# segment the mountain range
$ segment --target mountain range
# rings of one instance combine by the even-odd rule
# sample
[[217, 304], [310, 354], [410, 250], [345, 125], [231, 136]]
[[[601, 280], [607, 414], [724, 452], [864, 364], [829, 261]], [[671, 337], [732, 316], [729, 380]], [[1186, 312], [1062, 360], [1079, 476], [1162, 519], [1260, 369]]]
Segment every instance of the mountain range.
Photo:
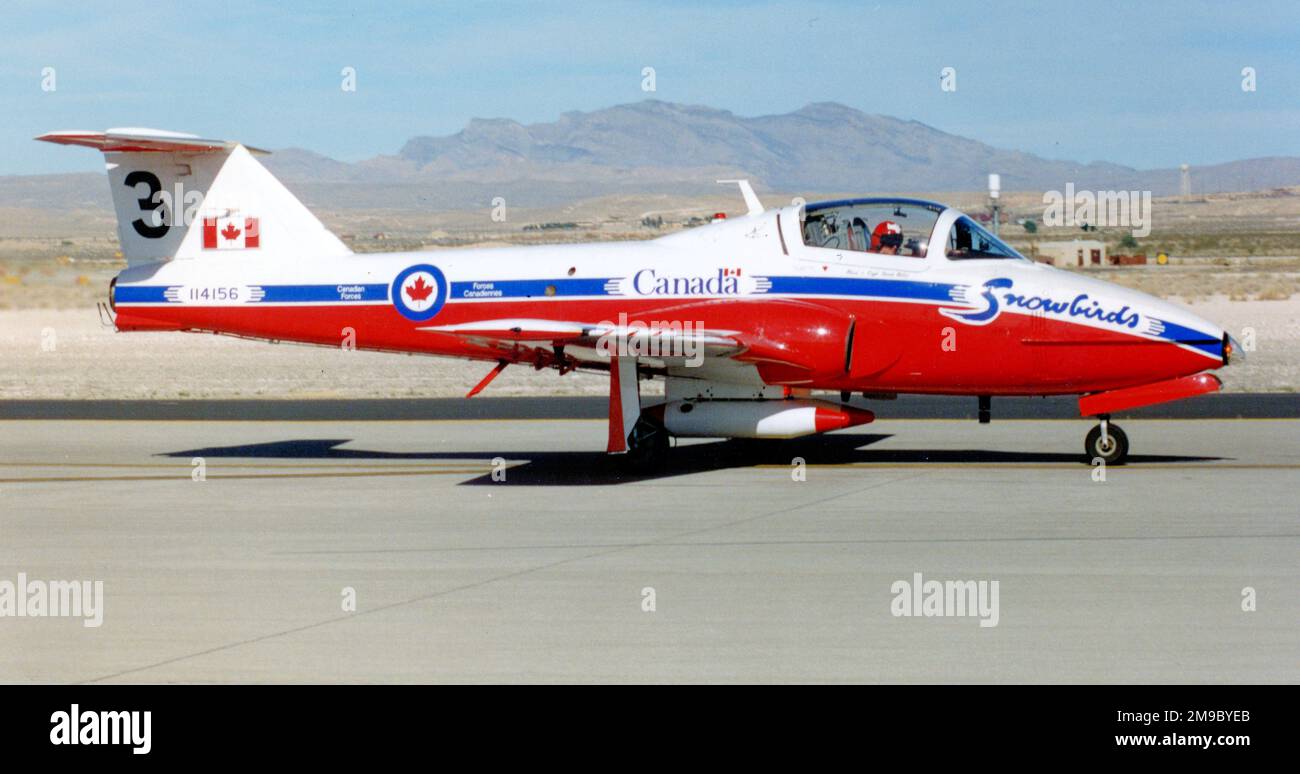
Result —
[[[280, 150], [265, 159], [267, 166], [314, 207], [420, 210], [486, 206], [498, 195], [517, 206], [549, 206], [588, 197], [613, 194], [716, 193], [718, 178], [748, 177], [759, 189], [793, 194], [970, 191], [985, 190], [988, 172], [1000, 173], [1004, 190], [1062, 190], [1068, 181], [1081, 190], [1151, 190], [1156, 197], [1179, 192], [1178, 169], [1140, 169], [1104, 162], [1081, 164], [998, 148], [913, 121], [862, 112], [837, 103], [814, 103], [787, 114], [747, 117], [714, 108], [650, 100], [587, 112], [567, 112], [554, 122], [524, 124], [508, 119], [474, 119], [452, 136], [413, 136], [397, 153], [348, 164], [299, 147]], [[1271, 157], [1192, 168], [1194, 193], [1267, 189], [1300, 184], [1300, 157]], [[72, 185], [70, 174], [0, 179], [0, 205], [34, 204]]]

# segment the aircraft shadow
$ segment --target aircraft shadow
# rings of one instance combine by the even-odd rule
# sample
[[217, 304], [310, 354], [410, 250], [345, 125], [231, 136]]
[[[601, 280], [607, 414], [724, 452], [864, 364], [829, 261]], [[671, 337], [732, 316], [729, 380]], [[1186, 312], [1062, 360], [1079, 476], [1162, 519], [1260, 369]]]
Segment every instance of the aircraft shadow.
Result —
[[[500, 457], [512, 462], [504, 481], [494, 481], [489, 473], [461, 483], [464, 485], [521, 486], [569, 486], [622, 484], [705, 472], [768, 465], [790, 466], [797, 456], [810, 465], [847, 464], [867, 465], [899, 463], [949, 465], [1002, 463], [1007, 464], [1075, 463], [1084, 466], [1084, 455], [1059, 452], [1012, 452], [988, 450], [926, 450], [914, 449], [880, 450], [866, 448], [891, 436], [887, 434], [841, 434], [779, 441], [728, 440], [679, 446], [671, 451], [667, 463], [655, 471], [634, 473], [622, 470], [616, 459], [597, 451], [533, 451], [395, 452], [339, 448], [351, 439], [304, 439], [195, 449], [162, 453], [158, 456], [177, 457], [319, 460], [348, 460], [481, 461]], [[1167, 455], [1131, 455], [1130, 464], [1159, 464], [1217, 461], [1218, 457]]]

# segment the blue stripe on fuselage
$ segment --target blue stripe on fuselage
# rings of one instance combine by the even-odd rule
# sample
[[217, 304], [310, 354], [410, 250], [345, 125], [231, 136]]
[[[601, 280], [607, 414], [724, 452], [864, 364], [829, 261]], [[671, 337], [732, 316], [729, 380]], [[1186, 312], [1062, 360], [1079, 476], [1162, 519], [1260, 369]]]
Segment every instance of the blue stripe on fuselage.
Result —
[[1194, 348], [1209, 355], [1216, 357], [1222, 357], [1222, 341], [1197, 330], [1162, 320], [1164, 328], [1157, 336], [1162, 339]]
[[[449, 300], [460, 299], [608, 296], [605, 286], [612, 278], [565, 278], [559, 279], [470, 281], [452, 282]], [[257, 303], [375, 302], [389, 300], [389, 284], [342, 283], [330, 285], [254, 285], [264, 290], [264, 295]], [[115, 289], [115, 300], [120, 303], [167, 303], [166, 292], [170, 286], [119, 285]], [[193, 287], [203, 287], [198, 282]]]
[[[386, 301], [388, 297], [388, 284], [366, 284], [344, 283], [333, 285], [223, 285], [219, 287], [238, 287], [241, 291], [248, 287], [260, 288], [264, 294], [258, 301], [249, 303], [274, 303], [365, 302]], [[124, 304], [167, 303], [166, 291], [170, 288], [181, 290], [186, 286], [119, 285], [114, 288], [114, 302]], [[206, 286], [196, 284], [188, 287], [214, 289], [218, 285]]]
[[[952, 284], [876, 279], [772, 276], [769, 294], [897, 298], [949, 302]], [[613, 295], [605, 288], [612, 278], [562, 278], [552, 279], [457, 281], [451, 283], [449, 300], [501, 298], [567, 297], [603, 297]], [[265, 293], [261, 303], [356, 302], [388, 300], [388, 284], [366, 284], [344, 283], [335, 285], [258, 285]], [[115, 292], [119, 303], [165, 303], [167, 286], [118, 285]]]
[[951, 303], [950, 291], [956, 286], [948, 283], [921, 282], [917, 281], [858, 278], [789, 276], [772, 276], [767, 278], [773, 283], [769, 292], [773, 294], [851, 296], [893, 298], [946, 302]]
[[[864, 278], [791, 276], [763, 276], [772, 283], [769, 291], [746, 298], [787, 295], [891, 298], [905, 300], [952, 303], [951, 292], [955, 284], [900, 280]], [[573, 297], [609, 297], [613, 295], [605, 288], [612, 278], [559, 278], [549, 279], [470, 281], [452, 281], [448, 301], [502, 298]], [[259, 285], [266, 295], [256, 303], [386, 302], [389, 296], [389, 284], [342, 283], [331, 285]], [[1208, 334], [1163, 320], [1164, 330], [1155, 336], [1163, 340], [1188, 346], [1215, 357], [1221, 356], [1221, 342]], [[118, 285], [115, 290], [115, 301], [122, 304], [142, 304], [167, 303], [166, 292], [169, 286]]]
[[388, 284], [354, 284], [344, 283], [336, 285], [260, 285], [265, 294], [259, 303], [297, 303], [386, 301], [388, 297]]
[[114, 289], [113, 296], [115, 303], [123, 304], [164, 303], [168, 302], [165, 296], [167, 286], [153, 286], [123, 285], [119, 284]]
[[612, 278], [563, 278], [563, 279], [456, 281], [452, 282], [449, 300], [457, 299], [556, 297], [609, 296], [605, 286]]

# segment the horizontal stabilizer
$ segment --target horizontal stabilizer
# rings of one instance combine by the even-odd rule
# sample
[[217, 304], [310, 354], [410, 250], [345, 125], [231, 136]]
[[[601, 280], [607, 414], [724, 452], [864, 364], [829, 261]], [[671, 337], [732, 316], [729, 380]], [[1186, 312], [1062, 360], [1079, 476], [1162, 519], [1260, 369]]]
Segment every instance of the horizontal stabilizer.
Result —
[[[90, 147], [106, 153], [202, 153], [225, 152], [233, 150], [239, 143], [233, 141], [204, 139], [195, 135], [147, 128], [117, 128], [103, 132], [91, 131], [63, 131], [47, 133], [35, 138], [36, 140], [58, 144]], [[244, 146], [252, 153], [264, 155], [269, 151]]]

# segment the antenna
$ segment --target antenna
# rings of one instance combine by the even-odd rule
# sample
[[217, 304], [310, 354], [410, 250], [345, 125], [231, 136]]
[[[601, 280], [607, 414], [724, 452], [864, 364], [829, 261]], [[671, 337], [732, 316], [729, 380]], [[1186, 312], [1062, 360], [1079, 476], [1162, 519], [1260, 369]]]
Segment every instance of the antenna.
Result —
[[756, 215], [764, 212], [764, 208], [754, 191], [748, 179], [726, 179], [715, 181], [720, 184], [738, 184], [740, 190], [748, 209], [748, 215]]

